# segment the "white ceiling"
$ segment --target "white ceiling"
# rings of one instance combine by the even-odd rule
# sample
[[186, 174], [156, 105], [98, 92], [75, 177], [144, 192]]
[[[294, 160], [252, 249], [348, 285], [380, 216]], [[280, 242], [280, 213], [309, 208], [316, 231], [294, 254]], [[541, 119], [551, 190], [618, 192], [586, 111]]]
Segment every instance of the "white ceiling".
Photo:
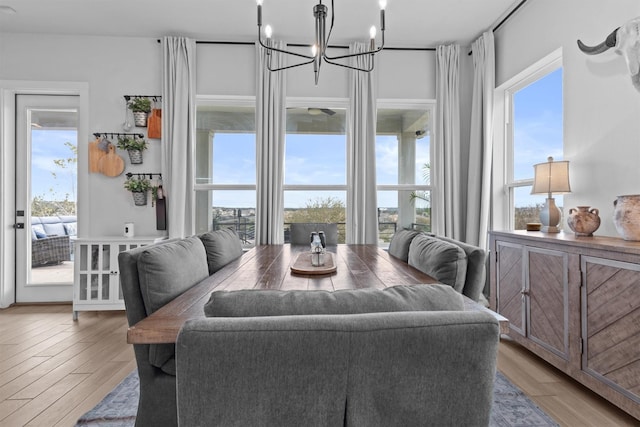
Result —
[[[0, 0], [0, 6], [8, 6], [16, 10], [15, 14], [0, 13], [0, 32], [145, 37], [160, 37], [164, 35], [182, 35], [200, 40], [221, 41], [255, 41], [257, 32], [255, 0]], [[493, 27], [518, 4], [519, 0], [387, 0], [386, 17], [386, 47], [433, 47], [445, 43], [457, 43], [467, 46], [484, 31]], [[263, 0], [263, 22], [273, 27], [274, 37], [288, 42], [310, 44], [313, 38], [314, 24], [312, 9], [318, 0]], [[370, 25], [379, 26], [378, 0], [334, 0], [336, 17], [331, 44], [342, 44], [357, 40], [366, 41]], [[331, 0], [324, 0], [324, 4], [331, 7]]]

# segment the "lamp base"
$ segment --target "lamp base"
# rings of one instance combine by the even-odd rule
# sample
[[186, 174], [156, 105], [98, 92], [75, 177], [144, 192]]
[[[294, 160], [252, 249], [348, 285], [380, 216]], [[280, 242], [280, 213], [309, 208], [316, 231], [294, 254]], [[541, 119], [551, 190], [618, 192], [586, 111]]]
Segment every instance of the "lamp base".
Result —
[[555, 198], [547, 198], [545, 205], [542, 209], [540, 213], [540, 221], [542, 225], [541, 232], [550, 233], [557, 233], [561, 231], [558, 227], [561, 221], [562, 213], [555, 203]]
[[543, 226], [540, 230], [541, 232], [548, 233], [559, 233], [561, 230], [556, 226]]

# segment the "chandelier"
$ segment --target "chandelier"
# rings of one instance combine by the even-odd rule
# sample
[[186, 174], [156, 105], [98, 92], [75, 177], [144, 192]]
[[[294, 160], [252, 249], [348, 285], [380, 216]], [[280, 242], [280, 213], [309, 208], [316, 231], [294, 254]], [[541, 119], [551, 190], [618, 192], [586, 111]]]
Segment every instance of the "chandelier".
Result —
[[[318, 84], [320, 68], [323, 61], [327, 63], [359, 71], [368, 72], [372, 71], [374, 66], [374, 54], [382, 51], [384, 46], [385, 14], [386, 0], [380, 0], [380, 22], [381, 40], [380, 45], [376, 47], [376, 27], [372, 26], [370, 30], [370, 42], [368, 51], [330, 57], [326, 51], [329, 46], [329, 41], [334, 24], [334, 1], [331, 0], [331, 23], [327, 34], [326, 29], [327, 6], [323, 5], [321, 0], [313, 9], [313, 14], [315, 18], [315, 38], [314, 43], [311, 47], [311, 54], [307, 55], [300, 53], [276, 48], [271, 46], [272, 28], [268, 25], [264, 28], [265, 43], [262, 37], [262, 6], [263, 0], [257, 0], [257, 12], [258, 40], [261, 46], [265, 48], [268, 56], [267, 67], [270, 71], [278, 71], [309, 64], [313, 64], [315, 77], [315, 84]], [[271, 68], [271, 52], [279, 52], [305, 59], [302, 62], [277, 68]], [[361, 68], [334, 61], [365, 55], [370, 55], [371, 59], [367, 68]]]

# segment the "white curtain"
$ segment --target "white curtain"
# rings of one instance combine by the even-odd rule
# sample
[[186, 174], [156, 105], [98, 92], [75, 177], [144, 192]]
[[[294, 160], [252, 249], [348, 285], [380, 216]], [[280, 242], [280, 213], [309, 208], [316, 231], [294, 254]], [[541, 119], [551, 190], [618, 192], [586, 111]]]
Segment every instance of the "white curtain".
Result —
[[439, 197], [434, 198], [440, 202], [435, 203], [433, 219], [436, 225], [432, 228], [435, 233], [457, 239], [462, 239], [462, 216], [460, 198], [461, 187], [460, 182], [461, 171], [460, 158], [460, 110], [459, 87], [459, 53], [460, 49], [458, 45], [437, 46], [436, 57], [436, 88], [435, 153], [437, 169], [434, 178], [434, 184]]
[[167, 223], [169, 238], [183, 237], [194, 234], [193, 216], [194, 196], [192, 154], [194, 150], [195, 138], [195, 72], [196, 68], [195, 41], [182, 37], [163, 37], [162, 140], [162, 166], [163, 188], [167, 196]]
[[487, 31], [477, 40], [472, 45], [474, 72], [472, 106], [470, 133], [470, 144], [468, 174], [467, 210], [466, 223], [466, 242], [486, 248], [490, 209], [490, 193], [493, 143], [492, 137], [493, 131], [493, 106], [495, 83], [495, 66], [494, 37], [492, 31]]
[[[378, 236], [375, 148], [377, 112], [374, 73], [351, 70], [349, 109], [347, 120], [347, 175], [348, 179], [347, 212], [346, 218], [347, 224], [346, 242], [353, 244], [377, 244]], [[368, 54], [354, 58], [352, 65], [361, 68], [368, 69], [371, 59]], [[367, 51], [370, 45], [362, 43], [355, 43], [350, 48], [351, 53]]]
[[[256, 127], [257, 161], [256, 244], [284, 244], [284, 219], [283, 196], [285, 127], [286, 123], [285, 71], [270, 72], [267, 68], [268, 55], [266, 50], [257, 43], [257, 57], [256, 86], [257, 90], [256, 103]], [[271, 52], [271, 68], [277, 68], [285, 65], [284, 53]], [[282, 42], [274, 42], [274, 47], [285, 49], [286, 45]]]

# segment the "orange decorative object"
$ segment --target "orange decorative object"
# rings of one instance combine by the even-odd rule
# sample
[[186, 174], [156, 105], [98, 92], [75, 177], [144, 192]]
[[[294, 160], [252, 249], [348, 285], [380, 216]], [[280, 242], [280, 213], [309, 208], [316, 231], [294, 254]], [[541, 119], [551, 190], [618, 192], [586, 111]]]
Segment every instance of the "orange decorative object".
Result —
[[161, 109], [152, 109], [151, 113], [148, 119], [148, 139], [161, 139]]

